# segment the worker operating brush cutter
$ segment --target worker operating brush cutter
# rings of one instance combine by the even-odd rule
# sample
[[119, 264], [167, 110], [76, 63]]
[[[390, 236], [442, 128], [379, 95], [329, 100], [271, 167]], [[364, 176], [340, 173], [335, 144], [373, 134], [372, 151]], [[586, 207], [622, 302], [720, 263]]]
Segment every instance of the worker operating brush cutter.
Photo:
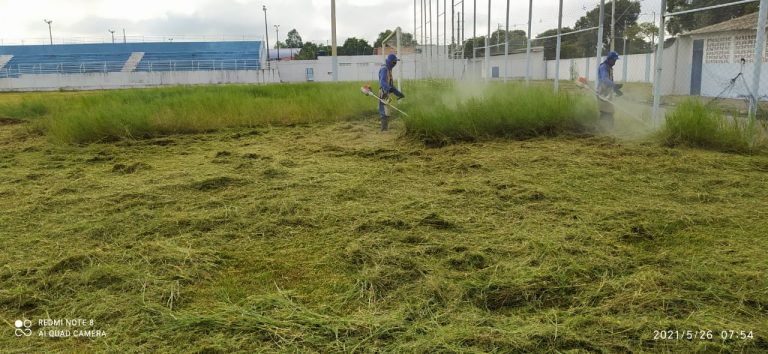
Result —
[[619, 58], [618, 53], [612, 51], [608, 55], [605, 61], [600, 65], [598, 75], [597, 89], [590, 88], [586, 78], [582, 77], [578, 79], [577, 85], [582, 88], [588, 89], [597, 95], [600, 114], [600, 124], [604, 130], [609, 130], [613, 128], [614, 122], [614, 116], [616, 108], [613, 102], [614, 95], [619, 97], [624, 95], [621, 89], [623, 85], [614, 82], [613, 73], [613, 67]]
[[[379, 111], [381, 123], [381, 131], [388, 131], [388, 124], [390, 116], [390, 108], [393, 108], [399, 112], [405, 114], [405, 113], [395, 107], [391, 104], [392, 100], [391, 95], [393, 95], [400, 99], [406, 97], [394, 86], [393, 69], [397, 64], [398, 59], [396, 55], [390, 53], [385, 60], [385, 65], [383, 65], [379, 71], [379, 84], [380, 88], [378, 97], [379, 105]], [[364, 86], [363, 91], [366, 95], [370, 95], [375, 97], [371, 91], [370, 87]]]

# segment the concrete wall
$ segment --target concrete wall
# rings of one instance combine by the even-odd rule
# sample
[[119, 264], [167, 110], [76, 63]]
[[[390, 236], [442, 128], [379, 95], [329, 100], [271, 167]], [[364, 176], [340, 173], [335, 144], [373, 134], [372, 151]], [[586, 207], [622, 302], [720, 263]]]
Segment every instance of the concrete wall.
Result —
[[176, 85], [229, 84], [251, 84], [256, 83], [263, 84], [280, 82], [278, 70], [250, 70], [248, 71], [198, 71], [176, 72], [91, 73], [87, 74], [54, 74], [22, 75], [17, 78], [8, 78], [0, 79], [0, 91], [47, 91], [64, 89], [85, 90], [136, 88]]

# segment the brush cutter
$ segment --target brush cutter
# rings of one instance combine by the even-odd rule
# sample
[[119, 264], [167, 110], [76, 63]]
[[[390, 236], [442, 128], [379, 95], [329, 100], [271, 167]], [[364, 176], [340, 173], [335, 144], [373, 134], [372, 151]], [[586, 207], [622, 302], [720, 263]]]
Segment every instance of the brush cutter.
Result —
[[614, 106], [614, 103], [607, 97], [600, 95], [601, 94], [589, 85], [587, 79], [584, 77], [579, 77], [577, 81], [576, 82], [577, 87], [588, 90], [596, 95], [600, 101], [604, 102], [609, 103]]
[[377, 99], [380, 102], [394, 109], [400, 113], [406, 116], [408, 116], [408, 114], [399, 109], [390, 103], [383, 100], [373, 93], [370, 86], [369, 85], [365, 85], [361, 87], [361, 91], [364, 95], [373, 97]]

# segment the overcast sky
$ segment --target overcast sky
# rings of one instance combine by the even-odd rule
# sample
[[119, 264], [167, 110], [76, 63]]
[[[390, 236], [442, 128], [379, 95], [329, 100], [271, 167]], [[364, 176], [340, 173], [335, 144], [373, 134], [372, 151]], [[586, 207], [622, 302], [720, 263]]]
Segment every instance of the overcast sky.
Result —
[[[115, 29], [121, 41], [123, 28], [129, 36], [147, 36], [153, 38], [168, 38], [186, 36], [242, 36], [263, 38], [265, 29], [262, 5], [267, 5], [270, 41], [274, 41], [275, 32], [274, 25], [280, 25], [280, 37], [282, 41], [288, 30], [296, 28], [305, 41], [324, 42], [330, 39], [330, 0], [114, 0], [0, 0], [0, 44], [35, 44], [48, 40], [48, 27], [43, 20], [52, 20], [54, 42], [82, 40], [110, 41], [109, 29]], [[373, 42], [380, 31], [399, 26], [407, 32], [413, 32], [414, 0], [336, 0], [339, 44], [347, 37], [361, 37]], [[557, 26], [557, 0], [534, 0], [534, 34]], [[598, 4], [600, 0], [564, 0], [564, 26], [572, 26], [576, 20]], [[510, 0], [510, 27], [525, 30], [527, 26], [528, 0]], [[505, 0], [492, 0], [491, 22], [492, 28], [505, 23]], [[488, 1], [477, 0], [478, 35], [485, 34], [488, 22]], [[642, 0], [644, 16], [641, 21], [652, 21], [651, 12], [659, 9], [660, 0]], [[466, 38], [471, 37], [473, 0], [466, 0], [465, 9], [468, 14], [465, 18]], [[450, 4], [451, 0], [432, 0], [432, 12], [436, 13], [438, 2], [443, 12], [443, 1]], [[450, 32], [450, 11], [448, 27]], [[439, 21], [433, 15], [434, 23]]]

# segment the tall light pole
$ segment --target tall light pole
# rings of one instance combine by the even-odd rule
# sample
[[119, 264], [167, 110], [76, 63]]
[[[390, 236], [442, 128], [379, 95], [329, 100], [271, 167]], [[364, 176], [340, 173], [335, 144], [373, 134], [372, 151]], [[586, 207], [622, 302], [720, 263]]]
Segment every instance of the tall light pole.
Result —
[[268, 31], [267, 10], [266, 6], [264, 5], [263, 4], [263, 8], [265, 20], [265, 27], [266, 45], [267, 61], [268, 63], [270, 59], [269, 54], [270, 49], [269, 42]]
[[44, 19], [44, 22], [48, 24], [49, 30], [50, 44], [53, 45], [52, 36], [51, 23], [54, 21], [50, 20]]
[[611, 2], [612, 13], [611, 16], [611, 32], [610, 47], [610, 51], [615, 51], [615, 40], [616, 38], [615, 33], [615, 29], [616, 21], [615, 23], [616, 6], [616, 2], [615, 0]]
[[125, 29], [123, 29], [123, 34], [124, 44], [127, 44], [127, 40], [126, 33]]
[[332, 55], [332, 78], [334, 82], [338, 81], [338, 57], [337, 44], [336, 21], [336, 0], [331, 0], [331, 18], [332, 24], [331, 28], [332, 30], [332, 49], [331, 47]]
[[111, 29], [107, 29], [109, 30], [107, 31], [111, 33], [112, 40], [112, 44], [116, 43], [115, 42], [115, 40], [114, 36], [115, 30]]
[[280, 51], [279, 42], [279, 26], [281, 25], [274, 25], [274, 27], [276, 31], [276, 39], [277, 55], [277, 59], [279, 62], [280, 58], [280, 54], [279, 49]]

